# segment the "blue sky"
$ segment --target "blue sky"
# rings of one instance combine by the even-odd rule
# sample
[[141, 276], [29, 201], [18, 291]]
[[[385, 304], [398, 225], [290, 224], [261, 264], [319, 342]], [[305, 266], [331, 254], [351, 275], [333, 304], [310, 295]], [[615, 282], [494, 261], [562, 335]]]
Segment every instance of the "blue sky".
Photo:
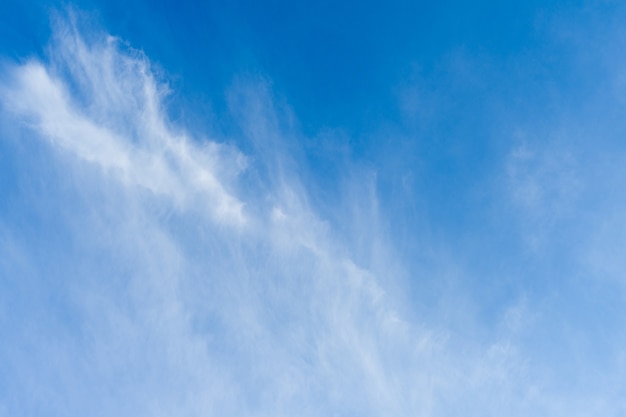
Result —
[[73, 3], [8, 0], [0, 8], [0, 416], [168, 415], [193, 416], [620, 416], [626, 414], [625, 241], [626, 60], [623, 56], [626, 7], [614, 1], [424, 2], [216, 2], [78, 1]]

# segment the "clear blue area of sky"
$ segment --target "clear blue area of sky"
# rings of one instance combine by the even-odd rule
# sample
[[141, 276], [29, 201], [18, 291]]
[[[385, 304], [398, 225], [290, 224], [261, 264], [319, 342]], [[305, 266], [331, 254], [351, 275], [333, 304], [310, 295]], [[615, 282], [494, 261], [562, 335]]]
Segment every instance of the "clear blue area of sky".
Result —
[[[553, 14], [556, 1], [531, 1], [514, 4], [490, 1], [469, 2], [453, 1], [432, 3], [424, 2], [392, 1], [384, 5], [374, 2], [288, 2], [284, 1], [187, 4], [183, 2], [106, 1], [83, 0], [73, 3], [78, 9], [92, 12], [99, 22], [162, 65], [171, 73], [181, 76], [185, 93], [207, 94], [212, 97], [232, 80], [233, 75], [245, 71], [269, 75], [280, 92], [286, 96], [309, 133], [323, 126], [342, 126], [360, 133], [374, 122], [394, 116], [393, 88], [411, 76], [416, 67], [433, 77], [442, 60], [453, 51], [463, 48], [469, 54], [481, 54], [505, 59], [537, 46], [542, 17]], [[2, 16], [9, 16], [2, 28], [2, 50], [6, 56], [21, 57], [40, 51], [49, 36], [49, 12], [62, 6], [57, 2], [29, 1], [11, 1], [3, 2]]]

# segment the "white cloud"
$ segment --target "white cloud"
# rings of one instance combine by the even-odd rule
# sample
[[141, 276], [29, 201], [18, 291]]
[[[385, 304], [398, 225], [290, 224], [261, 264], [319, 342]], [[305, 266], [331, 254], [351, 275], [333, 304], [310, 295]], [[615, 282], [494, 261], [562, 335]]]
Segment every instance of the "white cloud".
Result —
[[[4, 303], [41, 303], [34, 309], [15, 319], [22, 327], [0, 348], [0, 388], [6, 414], [82, 415], [289, 416], [353, 415], [370, 416], [525, 415], [532, 411], [549, 409], [550, 401], [509, 331], [483, 338], [452, 335], [447, 329], [404, 319], [386, 288], [404, 268], [376, 235], [382, 228], [372, 178], [363, 179], [368, 194], [346, 193], [350, 207], [367, 206], [353, 218], [358, 239], [342, 237], [309, 204], [305, 187], [285, 152], [279, 118], [266, 86], [257, 89], [239, 85], [230, 96], [232, 111], [258, 149], [251, 158], [236, 149], [192, 134], [170, 123], [161, 101], [168, 90], [155, 79], [148, 59], [113, 37], [92, 35], [93, 42], [84, 41], [73, 26], [59, 23], [48, 62], [31, 61], [11, 69], [0, 98], [13, 123], [22, 123], [25, 134], [42, 140], [49, 164], [38, 172], [51, 173], [46, 194], [22, 190], [25, 218], [43, 227], [41, 233], [16, 237], [13, 230], [0, 244], [20, 254], [33, 271], [26, 275], [2, 254], [2, 270], [38, 287], [37, 296], [15, 289], [24, 299]], [[544, 193], [532, 191], [533, 173], [520, 166], [520, 155], [514, 158], [512, 178], [522, 184], [521, 202], [534, 207], [545, 202]], [[244, 174], [253, 164], [264, 165], [268, 174], [248, 183]], [[522, 328], [521, 308], [503, 318], [511, 327]], [[376, 259], [366, 266], [353, 253], [367, 253]], [[30, 164], [21, 161], [17, 168], [27, 170]], [[46, 216], [31, 207], [40, 204]]]
[[[143, 187], [158, 195], [166, 196], [177, 207], [199, 206], [221, 221], [237, 225], [245, 223], [243, 204], [230, 194], [216, 176], [219, 169], [218, 159], [226, 157], [227, 150], [212, 142], [201, 144], [194, 143], [184, 132], [176, 132], [166, 125], [160, 100], [163, 93], [149, 71], [149, 62], [138, 53], [133, 56], [120, 53], [117, 40], [111, 37], [89, 50], [75, 32], [58, 34], [56, 50], [61, 51], [62, 65], [53, 65], [49, 68], [38, 62], [27, 63], [14, 71], [11, 88], [3, 93], [5, 106], [13, 113], [19, 115], [41, 135], [51, 141], [57, 146], [73, 153], [79, 158], [96, 165], [117, 178], [124, 184]], [[69, 71], [70, 80], [79, 91], [80, 100], [70, 94], [71, 88], [59, 78], [64, 69]], [[245, 164], [245, 159], [236, 153], [228, 159], [229, 169], [240, 170]]]

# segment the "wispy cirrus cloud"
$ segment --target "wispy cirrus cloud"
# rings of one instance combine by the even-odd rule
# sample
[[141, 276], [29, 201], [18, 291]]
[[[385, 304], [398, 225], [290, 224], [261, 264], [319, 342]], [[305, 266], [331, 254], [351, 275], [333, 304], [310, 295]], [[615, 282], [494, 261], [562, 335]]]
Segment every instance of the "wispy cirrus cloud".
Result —
[[87, 46], [74, 27], [63, 26], [57, 29], [56, 39], [57, 45], [49, 68], [38, 62], [29, 62], [11, 73], [11, 89], [4, 92], [4, 105], [11, 112], [18, 114], [42, 136], [60, 148], [70, 151], [80, 159], [98, 166], [128, 185], [142, 187], [169, 199], [178, 206], [198, 205], [222, 221], [239, 224], [245, 221], [241, 203], [229, 193], [216, 177], [222, 159], [228, 159], [228, 170], [235, 172], [243, 167], [245, 160], [240, 154], [234, 154], [227, 158], [223, 148], [210, 141], [200, 144], [195, 143], [182, 131], [175, 131], [165, 122], [161, 99], [167, 91], [164, 85], [159, 85], [152, 75], [147, 59], [136, 50], [120, 54], [121, 41], [109, 35], [94, 46]]
[[[4, 117], [12, 126], [4, 147], [20, 157], [13, 170], [20, 185], [12, 196], [11, 223], [3, 219], [0, 264], [6, 295], [0, 295], [0, 330], [6, 343], [0, 348], [0, 413], [4, 415], [34, 414], [53, 415], [302, 415], [410, 416], [568, 414], [602, 409], [601, 405], [569, 405], [562, 393], [546, 391], [545, 368], [537, 369], [521, 340], [534, 318], [525, 299], [508, 309], [498, 330], [488, 335], [455, 335], [435, 318], [425, 323], [407, 313], [389, 287], [403, 284], [398, 275], [408, 272], [379, 235], [384, 227], [376, 196], [375, 175], [360, 176], [346, 185], [344, 208], [334, 220], [355, 225], [338, 230], [321, 216], [309, 200], [307, 185], [289, 154], [290, 143], [281, 129], [281, 115], [266, 84], [238, 82], [227, 96], [245, 141], [254, 143], [252, 155], [171, 122], [163, 101], [169, 91], [146, 56], [117, 39], [90, 28], [79, 31], [72, 19], [57, 21], [47, 61], [33, 60], [7, 68], [0, 94]], [[534, 156], [521, 150], [511, 155], [510, 174], [516, 198], [523, 208], [552, 207], [550, 193], [539, 187], [542, 170], [528, 167]], [[474, 326], [472, 312], [460, 302], [441, 314], [456, 314]]]

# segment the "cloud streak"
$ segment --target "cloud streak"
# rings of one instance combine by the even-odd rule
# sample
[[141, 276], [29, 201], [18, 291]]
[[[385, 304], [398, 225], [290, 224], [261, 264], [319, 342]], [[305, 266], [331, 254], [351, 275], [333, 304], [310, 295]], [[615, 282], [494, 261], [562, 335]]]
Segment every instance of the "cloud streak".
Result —
[[[47, 142], [50, 150], [73, 156], [61, 164], [61, 171], [76, 172], [73, 196], [84, 201], [61, 228], [74, 229], [68, 232], [77, 249], [68, 248], [56, 284], [38, 280], [44, 293], [56, 285], [60, 307], [47, 331], [37, 323], [6, 353], [15, 365], [8, 373], [19, 376], [9, 413], [46, 409], [49, 414], [72, 415], [91, 405], [90, 414], [153, 415], [317, 415], [333, 411], [371, 415], [409, 412], [400, 396], [409, 385], [398, 380], [402, 364], [396, 360], [397, 342], [408, 347], [414, 337], [394, 312], [374, 276], [351, 261], [326, 224], [310, 211], [294, 173], [277, 172], [276, 190], [268, 189], [265, 203], [234, 191], [245, 189], [240, 178], [248, 159], [231, 147], [205, 139], [196, 139], [170, 125], [161, 104], [166, 88], [156, 82], [146, 57], [106, 35], [87, 45], [72, 25], [59, 22], [48, 65], [34, 60], [11, 69], [1, 95], [5, 111], [23, 124], [25, 131]], [[249, 122], [249, 134], [268, 136], [271, 116], [258, 108]], [[101, 184], [106, 190], [86, 198], [81, 190]], [[32, 409], [18, 398], [28, 394], [33, 396]], [[34, 349], [32, 367], [21, 350]], [[64, 315], [71, 315], [76, 334]]]
[[[183, 132], [176, 133], [166, 126], [161, 105], [161, 98], [165, 92], [157, 84], [149, 69], [149, 62], [136, 51], [134, 56], [119, 54], [119, 40], [109, 36], [91, 50], [75, 32], [75, 28], [58, 30], [57, 38], [60, 62], [49, 69], [37, 62], [27, 63], [12, 74], [11, 90], [4, 92], [4, 104], [11, 112], [21, 115], [40, 135], [79, 158], [97, 166], [118, 178], [123, 184], [141, 187], [171, 200], [176, 206], [185, 207], [200, 205], [216, 219], [237, 225], [245, 222], [242, 203], [230, 194], [216, 177], [219, 159], [223, 157], [217, 144], [209, 141], [202, 146], [195, 145]], [[73, 83], [80, 99], [71, 96], [70, 88], [50, 71], [65, 74]], [[230, 169], [240, 170], [246, 162], [242, 156], [235, 154], [228, 164]]]
[[[368, 215], [340, 217], [343, 222], [357, 222], [358, 237], [344, 236], [316, 212], [308, 197], [306, 184], [291, 161], [280, 126], [282, 116], [272, 101], [268, 85], [252, 87], [242, 83], [229, 94], [231, 109], [247, 141], [255, 143], [253, 155], [171, 123], [163, 99], [170, 93], [147, 58], [118, 39], [91, 29], [82, 34], [71, 19], [57, 22], [47, 61], [32, 60], [7, 69], [0, 91], [4, 117], [23, 140], [5, 139], [5, 148], [24, 158], [15, 164], [18, 178], [42, 178], [14, 194], [17, 224], [34, 223], [33, 230], [0, 223], [0, 269], [6, 294], [0, 297], [0, 335], [7, 341], [0, 349], [0, 415], [354, 416], [551, 415], [582, 415], [603, 405], [569, 406], [559, 392], [546, 394], [545, 369], [537, 369], [518, 342], [532, 316], [525, 301], [510, 307], [495, 335], [482, 338], [455, 335], [435, 318], [428, 325], [406, 313], [389, 288], [401, 285], [405, 268], [376, 234], [382, 229], [373, 175], [358, 178], [346, 194], [347, 207], [359, 207]], [[539, 188], [539, 177], [552, 167], [531, 170], [532, 155], [520, 148], [510, 156], [509, 173], [515, 201], [526, 209], [552, 208], [549, 192]], [[466, 317], [467, 326], [475, 325], [471, 313], [458, 304], [453, 314]], [[571, 187], [567, 181], [555, 185], [557, 202]], [[367, 253], [377, 260], [368, 263], [355, 254]]]

